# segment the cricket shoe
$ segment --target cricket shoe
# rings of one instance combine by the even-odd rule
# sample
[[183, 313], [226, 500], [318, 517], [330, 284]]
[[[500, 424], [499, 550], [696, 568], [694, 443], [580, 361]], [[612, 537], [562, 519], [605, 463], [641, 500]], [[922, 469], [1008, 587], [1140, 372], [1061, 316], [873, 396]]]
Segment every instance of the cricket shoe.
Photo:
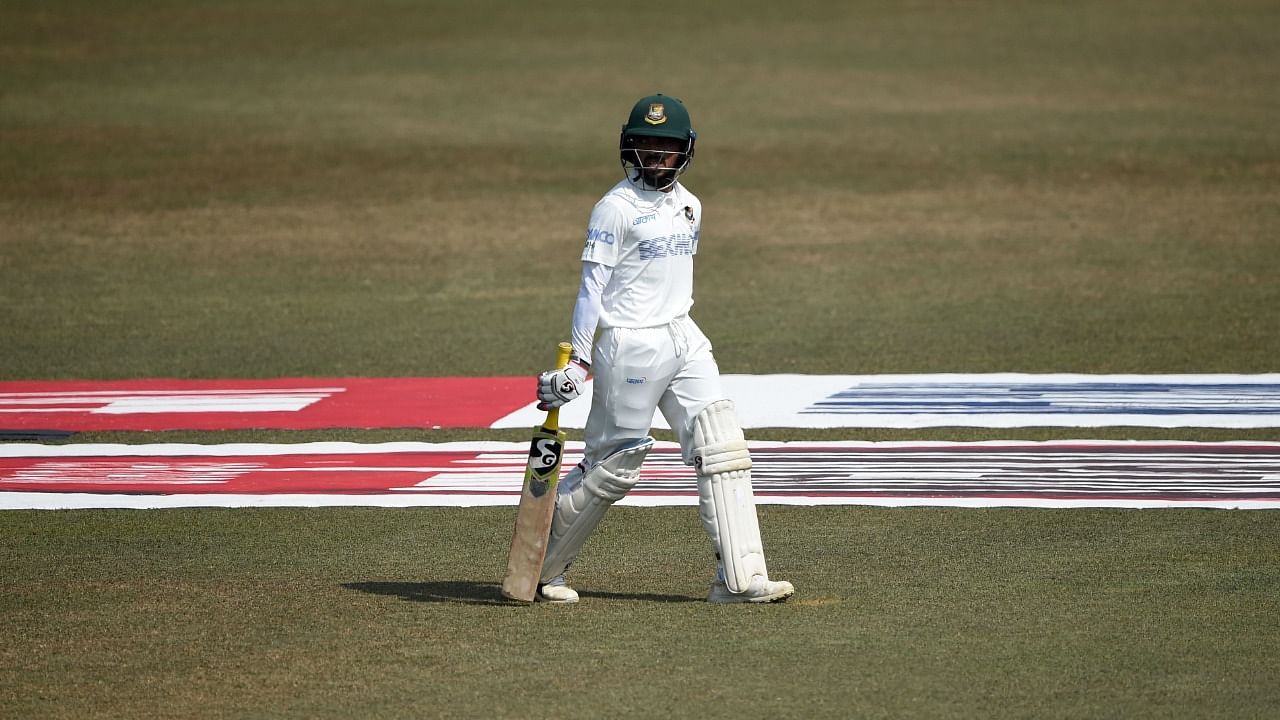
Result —
[[547, 582], [539, 585], [535, 597], [535, 601], [556, 604], [566, 604], [578, 602], [579, 598], [578, 593], [566, 584], [564, 575], [559, 575]]
[[786, 581], [770, 581], [767, 577], [760, 575], [754, 576], [745, 592], [737, 593], [730, 591], [723, 577], [718, 574], [712, 584], [707, 602], [717, 604], [748, 603], [768, 603], [781, 602], [792, 596], [795, 591], [793, 585]]

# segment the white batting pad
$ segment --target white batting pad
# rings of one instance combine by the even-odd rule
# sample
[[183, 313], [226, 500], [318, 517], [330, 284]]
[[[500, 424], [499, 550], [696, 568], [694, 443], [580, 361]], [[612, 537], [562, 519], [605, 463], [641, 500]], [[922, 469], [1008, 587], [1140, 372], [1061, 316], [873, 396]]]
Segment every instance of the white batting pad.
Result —
[[610, 506], [624, 497], [639, 479], [641, 465], [655, 442], [653, 438], [646, 437], [616, 451], [583, 473], [576, 468], [560, 483], [548, 546], [541, 574], [542, 583], [564, 573], [578, 555], [586, 539], [597, 526]]
[[727, 585], [732, 592], [741, 593], [747, 591], [754, 576], [768, 577], [751, 483], [751, 459], [732, 401], [720, 400], [708, 406], [694, 420], [695, 465], [698, 475], [700, 515], [707, 533], [711, 536], [724, 567]]

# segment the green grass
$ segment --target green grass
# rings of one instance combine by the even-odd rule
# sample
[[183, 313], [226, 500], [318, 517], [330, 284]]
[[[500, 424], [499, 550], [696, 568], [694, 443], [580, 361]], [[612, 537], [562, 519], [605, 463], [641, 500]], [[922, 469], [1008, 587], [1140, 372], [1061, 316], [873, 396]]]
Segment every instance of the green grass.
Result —
[[[698, 2], [673, 13], [553, 1], [522, 10], [501, 2], [168, 2], [11, 0], [0, 13], [0, 380], [163, 377], [531, 375], [568, 330], [582, 231], [592, 202], [617, 179], [615, 134], [631, 101], [656, 90], [685, 98], [701, 138], [687, 183], [705, 202], [695, 316], [714, 342], [722, 370], [735, 373], [1040, 372], [1276, 372], [1280, 157], [1280, 6], [1269, 0], [1042, 3]], [[800, 588], [794, 603], [770, 608], [711, 608], [701, 602], [710, 565], [696, 517], [686, 509], [620, 509], [610, 515], [574, 576], [585, 597], [576, 608], [514, 608], [495, 599], [511, 510], [369, 509], [0, 513], [0, 715], [16, 717], [347, 717], [584, 715], [908, 717], [1268, 717], [1277, 705], [1275, 512], [762, 508], [771, 566]], [[1275, 428], [1239, 432], [1198, 428], [751, 431], [752, 439], [950, 440], [1096, 438], [1276, 440]], [[309, 432], [85, 433], [70, 442], [259, 442], [522, 439], [522, 431], [333, 430]]]
[[695, 315], [713, 338], [728, 372], [1065, 371], [1270, 371], [1280, 348], [1267, 308], [1280, 306], [1277, 284], [1269, 281], [1280, 222], [1273, 192], [1280, 175], [1278, 8], [1269, 2], [1077, 3], [1066, 9], [1019, 2], [902, 8], [895, 3], [701, 4], [664, 30], [651, 63], [627, 13], [552, 3], [504, 15], [485, 3], [220, 3], [215, 5], [17, 2], [0, 11], [6, 61], [0, 71], [0, 296], [8, 378], [506, 374], [539, 370], [548, 340], [566, 333], [583, 226], [592, 201], [620, 176], [613, 149], [621, 116], [635, 97], [658, 89], [686, 98], [702, 136], [689, 182], [706, 206]]
[[1261, 717], [1278, 699], [1274, 639], [1280, 628], [1280, 575], [1271, 561], [1280, 550], [1280, 516], [1257, 511], [979, 510], [767, 507], [761, 512], [776, 574], [792, 579], [801, 593], [787, 605], [745, 608], [706, 605], [711, 553], [694, 512], [687, 508], [614, 510], [593, 539], [575, 573], [584, 599], [575, 607], [520, 607], [504, 601], [496, 589], [510, 518], [508, 509], [184, 510], [146, 512], [146, 533], [139, 533], [137, 511], [5, 513], [6, 537], [20, 540], [5, 568], [3, 609], [12, 632], [0, 655], [6, 714], [16, 717], [244, 717], [526, 717], [568, 707], [581, 716], [739, 717], [749, 713], [810, 717]]

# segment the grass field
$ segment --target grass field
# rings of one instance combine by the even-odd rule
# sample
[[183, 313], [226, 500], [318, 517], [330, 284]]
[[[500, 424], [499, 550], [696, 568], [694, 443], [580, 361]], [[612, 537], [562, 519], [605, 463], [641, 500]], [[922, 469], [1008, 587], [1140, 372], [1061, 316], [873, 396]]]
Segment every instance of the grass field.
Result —
[[[692, 3], [678, 10], [547, 2], [533, 10], [495, 2], [167, 2], [10, 0], [0, 16], [0, 379], [503, 375], [536, 373], [568, 326], [583, 226], [594, 199], [617, 180], [616, 132], [633, 100], [656, 90], [685, 98], [701, 137], [687, 182], [705, 206], [695, 313], [728, 373], [1045, 372], [1277, 372], [1280, 298], [1280, 4], [1273, 1]], [[554, 715], [861, 717], [1269, 717], [1280, 705], [1279, 516], [1272, 512], [761, 508], [771, 566], [799, 586], [795, 602], [771, 608], [713, 608], [702, 603], [710, 566], [695, 515], [683, 510], [617, 509], [577, 570], [585, 601], [575, 608], [514, 608], [496, 600], [509, 509], [0, 512], [0, 717], [501, 717]], [[517, 439], [522, 432], [96, 433], [73, 442]], [[1082, 433], [1041, 428], [997, 432], [957, 428], [925, 431], [756, 431], [756, 439], [1049, 439]], [[1277, 431], [1106, 429], [1088, 432], [1095, 438], [1278, 439]]]
[[3, 607], [11, 638], [2, 649], [7, 716], [84, 717], [548, 717], [560, 708], [576, 717], [816, 717], [1264, 717], [1275, 706], [1276, 538], [1273, 516], [1263, 512], [867, 509], [770, 507], [764, 515], [772, 555], [801, 592], [787, 605], [755, 608], [712, 606], [704, 602], [709, 565], [698, 520], [687, 508], [613, 510], [582, 560], [583, 601], [571, 608], [510, 606], [498, 595], [510, 510], [192, 510], [147, 512], [6, 513], [6, 534], [19, 539]]

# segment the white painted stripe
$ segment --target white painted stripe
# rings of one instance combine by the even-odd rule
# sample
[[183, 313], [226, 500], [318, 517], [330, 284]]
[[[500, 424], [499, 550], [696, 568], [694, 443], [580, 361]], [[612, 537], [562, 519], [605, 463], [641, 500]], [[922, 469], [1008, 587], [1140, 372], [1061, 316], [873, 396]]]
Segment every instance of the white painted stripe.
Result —
[[308, 394], [331, 394], [345, 392], [346, 388], [340, 387], [323, 387], [315, 388], [216, 389], [166, 390], [117, 390], [85, 391], [49, 391], [10, 393], [0, 392], [0, 402], [7, 402], [9, 398], [86, 398], [85, 402], [96, 401], [104, 397], [123, 397], [223, 395], [244, 395], [259, 394], [284, 395], [301, 393]]
[[345, 388], [308, 388], [304, 389], [276, 389], [164, 391], [116, 391], [0, 393], [0, 413], [85, 413], [114, 415], [160, 413], [260, 412], [296, 412], [338, 393], [344, 392]]
[[169, 480], [132, 478], [126, 476], [118, 478], [101, 478], [97, 477], [83, 478], [27, 478], [23, 477], [5, 478], [4, 483], [27, 484], [54, 485], [62, 484], [69, 485], [136, 485], [143, 484], [163, 486], [198, 485], [210, 485], [225, 484], [225, 481], [213, 480]]
[[[72, 443], [57, 445], [34, 443], [0, 443], [0, 457], [191, 456], [263, 456], [330, 454], [369, 454], [431, 452], [489, 452], [495, 459], [528, 452], [528, 444], [493, 441], [463, 441], [439, 443], [409, 442], [366, 443], [324, 441], [299, 443], [232, 443], [208, 445], [189, 443], [161, 443], [137, 445], [110, 443]], [[1114, 440], [1067, 439], [1046, 441], [1018, 441], [1000, 440], [965, 442], [939, 441], [747, 441], [752, 450], [767, 451], [771, 449], [831, 449], [834, 455], [845, 449], [862, 449], [1016, 448], [1026, 450], [1019, 456], [1031, 460], [1044, 459], [1039, 450], [1076, 450], [1079, 457], [1088, 457], [1090, 448], [1102, 448], [1112, 451], [1119, 448], [1184, 448], [1188, 452], [1213, 448], [1252, 448], [1280, 452], [1280, 442], [1251, 441], [1196, 442], [1172, 440]], [[572, 452], [581, 457], [582, 441], [568, 441], [566, 445], [566, 460]], [[678, 443], [661, 441], [654, 444], [656, 449], [678, 450]], [[1130, 453], [1125, 457], [1144, 458], [1150, 454]], [[1205, 452], [1198, 455], [1205, 458], [1216, 458], [1220, 455]], [[945, 453], [935, 453], [936, 457], [950, 457]]]
[[[864, 428], [985, 427], [989, 428], [1141, 426], [1146, 427], [1212, 427], [1235, 428], [1280, 427], [1280, 374], [1109, 375], [991, 373], [985, 374], [811, 375], [723, 375], [724, 393], [736, 402], [740, 423], [745, 427]], [[585, 396], [563, 407], [560, 417], [562, 428], [583, 428], [591, 405], [592, 384], [588, 382]], [[545, 416], [532, 402], [492, 423], [491, 428], [533, 427]], [[659, 412], [654, 414], [653, 427], [670, 429]], [[1026, 412], [1034, 403], [1048, 406], [1043, 412]], [[993, 402], [1011, 403], [1004, 411]], [[890, 403], [909, 402], [904, 408]], [[1167, 385], [1156, 392], [1152, 385]], [[1097, 388], [1111, 383], [1115, 388]]]
[[[924, 505], [962, 507], [1280, 507], [1280, 443], [1252, 442], [1192, 443], [1177, 441], [996, 441], [976, 442], [751, 442], [756, 459], [755, 488], [761, 504]], [[0, 445], [10, 458], [52, 458], [33, 467], [19, 467], [7, 480], [26, 485], [79, 483], [153, 485], [166, 494], [122, 496], [99, 494], [0, 492], [0, 508], [45, 507], [70, 502], [96, 507], [406, 505], [515, 505], [527, 449], [520, 443], [465, 442], [440, 444], [412, 443], [357, 444], [341, 443], [128, 446], [124, 445]], [[409, 486], [371, 494], [181, 495], [159, 489], [199, 481], [229, 482], [246, 472], [317, 473], [332, 471], [433, 473], [437, 468], [445, 471]], [[659, 443], [646, 465], [643, 479], [624, 504], [690, 505], [697, 501], [692, 472], [684, 466], [675, 443]], [[333, 460], [333, 467], [263, 468], [254, 462], [209, 460], [234, 454], [243, 457], [340, 454], [348, 456], [370, 453], [478, 453], [473, 467], [407, 464], [391, 467], [350, 463], [350, 458]], [[148, 460], [109, 461], [113, 457], [153, 458]], [[566, 463], [576, 462], [577, 454], [568, 454]]]
[[260, 396], [249, 398], [164, 398], [130, 399], [113, 401], [90, 412], [96, 414], [189, 413], [238, 412], [297, 412], [328, 396], [301, 396], [285, 397]]
[[[229, 508], [252, 507], [456, 507], [515, 506], [515, 501], [507, 495], [478, 495], [472, 496], [416, 494], [360, 495], [241, 495], [225, 494], [183, 495], [118, 495], [75, 493], [36, 493], [0, 492], [0, 509], [68, 510], [73, 509], [149, 509], [215, 507]], [[1141, 509], [1173, 508], [1254, 509], [1280, 509], [1280, 501], [1232, 500], [1158, 500], [999, 498], [890, 498], [871, 496], [857, 498], [787, 497], [770, 496], [757, 493], [755, 501], [760, 505], [789, 505], [794, 506], [855, 505], [889, 507], [932, 507], [977, 508], [1017, 507], [1030, 508], [1118, 508]], [[648, 496], [632, 494], [622, 499], [617, 505], [639, 507], [695, 506], [698, 497]]]
[[84, 414], [87, 408], [81, 407], [75, 408], [32, 408], [12, 409], [0, 408], [0, 413], [19, 413], [23, 414], [36, 413], [75, 413]]

